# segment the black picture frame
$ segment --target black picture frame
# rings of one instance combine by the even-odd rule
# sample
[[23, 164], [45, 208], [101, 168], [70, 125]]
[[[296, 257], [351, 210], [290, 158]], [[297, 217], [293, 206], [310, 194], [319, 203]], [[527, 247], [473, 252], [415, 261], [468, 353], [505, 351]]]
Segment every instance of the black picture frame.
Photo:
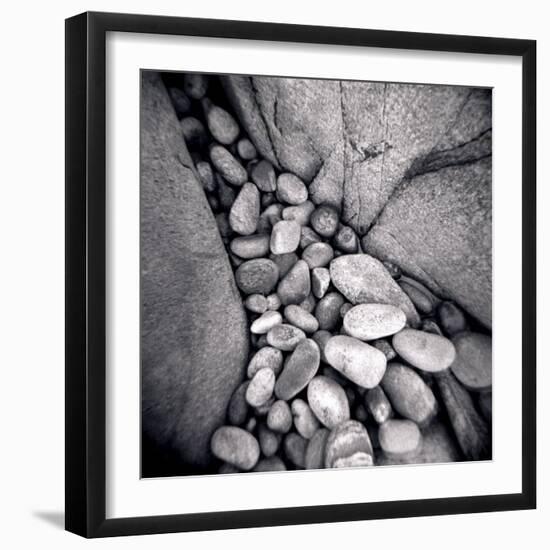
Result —
[[[529, 40], [433, 34], [234, 21], [88, 12], [66, 19], [66, 530], [87, 537], [99, 537], [314, 523], [527, 509], [536, 507], [536, 63], [536, 41]], [[522, 61], [523, 112], [522, 129], [522, 264], [523, 285], [522, 338], [522, 489], [521, 493], [451, 498], [318, 506], [107, 519], [105, 514], [106, 400], [105, 354], [106, 350], [106, 293], [105, 84], [105, 41], [107, 31], [179, 35], [420, 50], [503, 55], [520, 57]]]

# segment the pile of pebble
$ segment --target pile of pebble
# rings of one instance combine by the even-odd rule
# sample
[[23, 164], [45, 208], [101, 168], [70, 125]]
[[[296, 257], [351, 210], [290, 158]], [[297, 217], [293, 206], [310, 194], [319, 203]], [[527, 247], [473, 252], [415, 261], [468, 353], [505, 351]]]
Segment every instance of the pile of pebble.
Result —
[[401, 463], [486, 459], [491, 457], [491, 338], [453, 302], [441, 300], [419, 282], [402, 274], [397, 266], [370, 256], [352, 228], [341, 222], [337, 208], [308, 201], [308, 188], [295, 174], [277, 171], [269, 161], [260, 157], [223, 100], [219, 82], [203, 75], [187, 74], [175, 82], [167, 80], [172, 101], [180, 118], [181, 128], [235, 271], [235, 279], [249, 317], [252, 349], [245, 378], [230, 400], [226, 424], [215, 431], [211, 440], [211, 451], [220, 461], [219, 473], [367, 466]]

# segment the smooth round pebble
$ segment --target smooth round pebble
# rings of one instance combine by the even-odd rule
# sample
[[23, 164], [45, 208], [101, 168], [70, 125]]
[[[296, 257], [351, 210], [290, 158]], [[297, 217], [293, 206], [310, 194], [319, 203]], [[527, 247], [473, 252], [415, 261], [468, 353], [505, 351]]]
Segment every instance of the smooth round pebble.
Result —
[[344, 389], [336, 382], [332, 379], [325, 376], [316, 376], [310, 382], [307, 389], [307, 394], [308, 402], [315, 415], [322, 424], [330, 429], [350, 418], [350, 410], [348, 400]]
[[319, 421], [318, 420], [307, 403], [301, 399], [294, 399], [291, 405], [291, 409], [294, 419], [294, 424], [297, 432], [306, 439], [310, 439], [320, 427]]
[[267, 427], [277, 433], [287, 433], [291, 429], [293, 422], [293, 417], [289, 405], [284, 400], [278, 400], [272, 404], [267, 415]]
[[290, 462], [299, 468], [305, 468], [305, 457], [308, 440], [296, 433], [290, 433], [284, 437], [283, 446], [285, 455]]
[[245, 430], [234, 426], [222, 426], [215, 431], [211, 440], [211, 449], [213, 454], [219, 459], [246, 471], [250, 470], [257, 464], [260, 454], [260, 450], [258, 442], [254, 436]]
[[340, 226], [335, 235], [333, 241], [335, 247], [344, 253], [348, 254], [352, 254], [358, 252], [358, 238], [355, 232], [351, 227], [342, 225]]
[[279, 296], [275, 293], [268, 295], [267, 298], [267, 308], [271, 310], [277, 310], [282, 306]]
[[269, 253], [270, 239], [268, 235], [264, 234], [253, 235], [237, 237], [230, 242], [230, 250], [239, 257], [245, 259], [252, 259], [265, 256]]
[[262, 314], [267, 310], [268, 306], [267, 298], [260, 294], [254, 294], [247, 296], [244, 302], [245, 307], [250, 311], [256, 313]]
[[313, 435], [310, 440], [306, 449], [305, 460], [305, 469], [320, 469], [324, 468], [325, 458], [325, 452], [326, 442], [330, 433], [328, 429], [324, 428], [319, 428]]
[[295, 221], [289, 221], [283, 220], [276, 223], [273, 228], [270, 241], [270, 249], [273, 254], [284, 254], [294, 252], [299, 246], [301, 231], [300, 225]]
[[319, 323], [319, 327], [322, 329], [331, 331], [335, 329], [340, 319], [340, 309], [345, 301], [342, 295], [337, 292], [330, 292], [323, 297], [317, 304], [315, 311], [315, 316]]
[[272, 164], [266, 160], [260, 160], [259, 162], [255, 163], [250, 172], [250, 177], [260, 190], [266, 193], [273, 192], [276, 190], [276, 175]]
[[312, 292], [314, 296], [320, 299], [324, 297], [330, 285], [330, 274], [328, 269], [323, 267], [317, 267], [312, 270], [311, 275], [311, 282]]
[[372, 388], [378, 385], [384, 375], [386, 368], [386, 358], [384, 354], [374, 347], [353, 337], [340, 335], [331, 338], [327, 343], [324, 350], [325, 356], [329, 364], [353, 382], [358, 385], [365, 388]]
[[229, 223], [234, 231], [242, 235], [250, 235], [255, 232], [257, 227], [260, 213], [260, 200], [258, 190], [254, 184], [250, 183], [245, 183], [242, 187], [230, 210], [229, 217]]
[[397, 307], [387, 304], [360, 304], [351, 308], [344, 317], [343, 324], [348, 334], [361, 340], [369, 341], [392, 335], [398, 332], [404, 328], [407, 321], [405, 313]]
[[339, 216], [335, 208], [329, 205], [322, 205], [317, 207], [311, 215], [310, 222], [312, 228], [319, 236], [327, 238], [332, 238], [335, 234], [338, 228]]
[[275, 384], [275, 376], [273, 370], [269, 368], [261, 368], [251, 379], [246, 391], [246, 399], [248, 404], [253, 407], [259, 407], [267, 402], [272, 395]]
[[311, 339], [305, 339], [298, 344], [286, 362], [283, 369], [276, 382], [275, 387], [275, 394], [277, 398], [287, 401], [295, 396], [307, 386], [310, 381], [316, 374], [320, 363], [320, 351], [318, 345]]
[[277, 179], [277, 191], [276, 189], [277, 198], [282, 202], [293, 205], [298, 205], [305, 202], [308, 197], [308, 192], [304, 183], [296, 176], [290, 173], [281, 173]]
[[314, 204], [311, 201], [307, 201], [297, 206], [289, 206], [283, 209], [282, 214], [282, 218], [285, 220], [292, 220], [297, 222], [301, 226], [306, 226], [309, 222], [311, 214], [315, 208]]
[[235, 274], [236, 285], [246, 294], [269, 294], [273, 289], [277, 283], [279, 276], [279, 270], [276, 264], [268, 259], [254, 259], [243, 262], [238, 268]]
[[208, 88], [208, 76], [201, 74], [190, 73], [184, 74], [183, 81], [183, 85], [185, 93], [191, 98], [196, 99], [202, 99], [205, 95]]
[[374, 463], [372, 444], [368, 433], [365, 427], [359, 422], [355, 420], [347, 420], [334, 428], [329, 435], [326, 442], [325, 455], [325, 468], [344, 468], [366, 466], [372, 466]]
[[294, 304], [298, 304], [304, 300], [309, 294], [311, 290], [310, 272], [307, 263], [302, 260], [298, 260], [281, 280], [278, 285], [277, 292], [283, 305]]
[[317, 267], [323, 267], [329, 264], [334, 257], [334, 252], [331, 246], [326, 243], [320, 242], [311, 244], [302, 252], [302, 259], [307, 263], [309, 268], [313, 269]]
[[208, 99], [204, 98], [202, 103], [208, 128], [213, 137], [220, 143], [224, 145], [230, 145], [235, 141], [239, 134], [239, 127], [233, 116], [224, 109], [214, 104]]
[[280, 457], [276, 456], [269, 456], [271, 457], [261, 458], [256, 465], [252, 471], [256, 472], [285, 471], [287, 469], [284, 463]]
[[282, 323], [283, 320], [281, 314], [278, 312], [269, 310], [264, 313], [251, 324], [250, 331], [254, 334], [266, 334], [274, 327]]
[[267, 334], [267, 340], [270, 346], [274, 347], [283, 351], [293, 351], [303, 339], [305, 341], [306, 335], [302, 330], [290, 325], [282, 323], [272, 328]]
[[194, 117], [190, 117], [181, 118], [180, 125], [181, 131], [187, 145], [190, 149], [203, 147], [207, 139], [206, 130], [201, 121]]
[[398, 283], [401, 288], [407, 295], [418, 311], [419, 311], [423, 314], [428, 315], [432, 313], [434, 306], [434, 304], [430, 298], [430, 296], [425, 293], [416, 286], [411, 284], [404, 280], [400, 280]]
[[455, 359], [456, 355], [455, 347], [451, 341], [444, 337], [414, 329], [406, 328], [394, 335], [392, 341], [393, 347], [397, 353], [410, 364], [422, 370], [429, 372], [438, 372], [449, 368]]
[[273, 456], [278, 450], [280, 445], [281, 439], [281, 434], [275, 432], [271, 430], [262, 423], [259, 427], [258, 432], [258, 438], [262, 454], [266, 457]]
[[212, 163], [221, 176], [229, 183], [236, 186], [240, 186], [247, 182], [248, 176], [247, 171], [233, 155], [222, 145], [215, 145], [210, 148], [210, 159]]
[[378, 435], [381, 448], [389, 457], [412, 454], [420, 451], [422, 444], [422, 435], [416, 423], [406, 419], [392, 419], [387, 421], [380, 426]]
[[388, 399], [381, 386], [377, 386], [368, 390], [364, 398], [367, 409], [378, 424], [381, 424], [387, 421], [392, 415], [392, 409], [391, 404]]
[[298, 305], [292, 304], [285, 307], [284, 314], [286, 321], [291, 324], [307, 333], [313, 333], [317, 331], [319, 327], [317, 319], [310, 313]]
[[250, 140], [246, 138], [243, 138], [238, 141], [237, 146], [237, 151], [240, 157], [244, 160], [250, 160], [254, 159], [257, 155], [256, 148]]
[[452, 302], [444, 302], [446, 301], [440, 303], [437, 309], [437, 316], [440, 324], [444, 332], [451, 337], [463, 331], [467, 330], [467, 322], [464, 314], [458, 306]]
[[212, 193], [216, 188], [216, 181], [210, 163], [205, 161], [197, 162], [195, 166], [201, 183], [205, 191]]
[[491, 337], [480, 333], [468, 332], [461, 332], [452, 339], [456, 349], [456, 357], [451, 366], [451, 370], [460, 382], [467, 388], [474, 391], [485, 391], [491, 388], [492, 384], [492, 341]]
[[185, 93], [185, 92], [175, 87], [170, 87], [168, 90], [173, 104], [178, 115], [180, 116], [186, 114], [190, 110], [191, 106], [191, 102], [189, 98]]
[[283, 364], [283, 354], [280, 350], [270, 346], [265, 346], [256, 352], [249, 362], [247, 369], [247, 376], [250, 378], [254, 377], [258, 371], [264, 368], [268, 368], [272, 370], [276, 377], [281, 372]]

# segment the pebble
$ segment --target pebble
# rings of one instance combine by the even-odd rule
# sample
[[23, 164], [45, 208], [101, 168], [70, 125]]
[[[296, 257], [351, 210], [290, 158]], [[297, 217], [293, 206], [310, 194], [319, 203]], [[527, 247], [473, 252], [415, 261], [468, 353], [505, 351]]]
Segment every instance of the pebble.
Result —
[[275, 397], [270, 397], [266, 402], [261, 405], [258, 406], [253, 408], [254, 411], [257, 416], [266, 416], [268, 413], [271, 407], [275, 401]]
[[276, 175], [272, 164], [266, 160], [260, 160], [259, 162], [255, 163], [250, 172], [250, 176], [252, 180], [261, 191], [268, 193], [276, 191]]
[[223, 178], [229, 183], [233, 185], [240, 186], [247, 182], [248, 176], [245, 168], [240, 163], [226, 148], [221, 145], [213, 145], [210, 150], [210, 158], [213, 165]]
[[273, 327], [281, 324], [283, 320], [281, 314], [278, 312], [269, 310], [264, 313], [252, 323], [250, 330], [254, 334], [267, 334]]
[[378, 349], [383, 352], [386, 357], [387, 361], [393, 360], [397, 355], [395, 351], [391, 345], [387, 340], [382, 339], [373, 341], [369, 343]]
[[269, 457], [260, 459], [256, 466], [254, 467], [253, 471], [256, 472], [284, 471], [287, 469], [284, 463], [280, 457], [276, 456]]
[[271, 406], [267, 415], [267, 427], [277, 433], [287, 433], [291, 429], [293, 422], [293, 417], [289, 405], [284, 400], [279, 400], [274, 402], [272, 406]]
[[297, 206], [289, 206], [283, 209], [282, 216], [284, 220], [292, 220], [297, 222], [301, 227], [308, 225], [311, 214], [315, 208], [314, 204], [310, 201], [307, 201]]
[[305, 469], [320, 469], [324, 468], [326, 442], [330, 433], [328, 429], [324, 428], [319, 428], [309, 441], [306, 449], [305, 460]]
[[242, 470], [248, 471], [252, 469], [258, 461], [260, 454], [260, 450], [258, 442], [254, 436], [245, 430], [234, 426], [222, 426], [215, 431], [211, 440], [211, 449], [214, 456]]
[[392, 415], [392, 407], [385, 393], [380, 385], [369, 390], [365, 395], [365, 404], [368, 410], [378, 424], [382, 424], [388, 420]]
[[368, 433], [366, 429], [360, 422], [353, 420], [347, 420], [334, 428], [330, 433], [327, 439], [325, 451], [325, 468], [344, 468], [366, 466], [371, 466], [374, 464], [372, 444]]
[[279, 297], [278, 294], [274, 293], [270, 294], [267, 298], [267, 308], [270, 310], [278, 310], [281, 306], [282, 305]]
[[208, 128], [213, 137], [220, 143], [224, 145], [230, 145], [235, 141], [239, 134], [239, 127], [233, 116], [224, 109], [212, 103], [208, 98], [204, 98], [201, 102], [203, 107]]
[[254, 377], [258, 371], [264, 368], [268, 368], [272, 370], [276, 377], [281, 372], [283, 364], [283, 354], [280, 350], [270, 346], [265, 346], [256, 352], [249, 362], [247, 369], [247, 376], [250, 378]]
[[180, 127], [187, 146], [191, 149], [196, 148], [201, 148], [205, 145], [207, 138], [206, 130], [201, 121], [194, 117], [186, 117], [180, 120]]
[[296, 176], [290, 173], [283, 173], [278, 176], [277, 181], [277, 191], [276, 189], [277, 198], [282, 202], [293, 205], [298, 205], [305, 202], [308, 197], [308, 192], [304, 183]]
[[261, 258], [263, 259], [254, 259], [246, 261], [239, 266], [235, 274], [236, 284], [245, 294], [269, 294], [273, 289], [277, 283], [279, 276], [279, 270], [276, 264], [270, 260]]
[[405, 327], [407, 320], [403, 311], [394, 306], [386, 304], [362, 304], [352, 307], [344, 317], [343, 324], [348, 334], [361, 340], [369, 341], [392, 335], [400, 331]]
[[261, 314], [265, 312], [268, 308], [268, 302], [265, 296], [258, 294], [253, 294], [246, 297], [244, 304], [247, 309], [252, 312]]
[[175, 87], [170, 87], [168, 91], [177, 114], [180, 116], [186, 114], [190, 110], [191, 106], [191, 102], [189, 98], [185, 93], [185, 92]]
[[347, 254], [355, 254], [358, 250], [358, 240], [357, 236], [355, 232], [351, 227], [342, 225], [335, 234], [333, 242], [335, 247], [339, 250]]
[[307, 263], [309, 268], [313, 269], [317, 267], [323, 267], [328, 265], [334, 257], [334, 252], [331, 246], [326, 243], [320, 242], [318, 243], [313, 243], [306, 247], [302, 254], [302, 259]]
[[309, 227], [305, 226], [301, 228], [300, 248], [305, 249], [311, 244], [317, 242], [321, 242], [321, 237], [316, 233]]
[[309, 405], [317, 418], [327, 428], [331, 429], [350, 418], [350, 410], [349, 405], [345, 391], [337, 382], [330, 378], [325, 376], [316, 376], [310, 382], [307, 389], [307, 397]]
[[304, 300], [309, 294], [311, 290], [310, 275], [309, 269], [307, 263], [302, 260], [298, 260], [281, 280], [278, 285], [277, 292], [283, 305], [294, 304], [298, 304]]
[[201, 74], [189, 73], [184, 75], [183, 80], [183, 85], [185, 93], [191, 98], [196, 99], [202, 99], [205, 95], [208, 88], [208, 76]]
[[290, 433], [285, 436], [283, 443], [284, 453], [288, 460], [294, 465], [299, 468], [305, 468], [305, 457], [308, 440], [296, 433]]
[[280, 445], [281, 439], [281, 435], [271, 430], [263, 424], [260, 424], [258, 431], [258, 438], [262, 454], [266, 457], [270, 457], [274, 455], [278, 450]]
[[269, 345], [283, 351], [293, 351], [303, 339], [305, 341], [306, 335], [302, 330], [287, 324], [279, 324], [271, 329], [267, 334], [267, 340]]
[[427, 424], [435, 415], [437, 411], [437, 403], [433, 392], [417, 373], [412, 368], [396, 363], [390, 363], [387, 367], [385, 375], [381, 382], [382, 387], [390, 401], [393, 408], [402, 416], [411, 420], [421, 425]]
[[300, 225], [295, 221], [289, 221], [283, 220], [276, 223], [271, 234], [270, 245], [271, 252], [276, 255], [294, 252], [299, 246], [301, 231]]
[[287, 401], [295, 396], [307, 386], [316, 374], [320, 363], [320, 351], [318, 346], [314, 340], [310, 339], [305, 339], [298, 343], [293, 352], [288, 358], [280, 375], [279, 375], [275, 385], [275, 394], [277, 398]]
[[259, 407], [267, 402], [271, 398], [275, 384], [275, 376], [273, 370], [267, 367], [259, 370], [256, 373], [250, 381], [246, 391], [246, 399], [248, 404], [253, 407]]
[[386, 368], [386, 359], [385, 355], [374, 347], [353, 337], [340, 335], [334, 336], [327, 342], [324, 352], [328, 363], [346, 377], [359, 386], [366, 388], [372, 388], [378, 385], [384, 375]]
[[250, 381], [246, 381], [238, 386], [232, 395], [228, 404], [227, 415], [229, 423], [233, 425], [239, 426], [245, 423], [248, 413], [248, 404], [246, 400], [246, 392]]
[[284, 312], [285, 319], [291, 324], [307, 333], [313, 333], [317, 331], [319, 327], [317, 319], [310, 313], [298, 305], [291, 304], [285, 307]]
[[420, 451], [422, 444], [422, 436], [417, 424], [407, 419], [391, 419], [382, 424], [380, 427], [378, 435], [381, 448], [390, 457], [394, 456], [409, 455], [415, 454]]
[[231, 208], [229, 216], [229, 223], [234, 231], [242, 235], [250, 235], [255, 232], [257, 227], [260, 213], [260, 207], [259, 192], [255, 185], [251, 183], [245, 183], [243, 186]]
[[245, 430], [251, 433], [253, 433], [256, 428], [258, 422], [256, 418], [254, 417], [250, 417], [245, 426]]
[[428, 295], [421, 290], [416, 286], [411, 284], [405, 280], [401, 279], [398, 283], [401, 288], [407, 295], [410, 299], [418, 311], [426, 315], [431, 314], [434, 308], [434, 304]]
[[320, 427], [319, 422], [309, 406], [303, 399], [294, 399], [291, 405], [291, 411], [294, 417], [294, 424], [297, 432], [305, 439], [311, 439], [314, 434]]
[[394, 336], [392, 340], [392, 344], [396, 352], [409, 363], [419, 369], [429, 372], [438, 372], [449, 368], [455, 359], [456, 353], [453, 343], [445, 337], [413, 329], [405, 328]]
[[271, 254], [270, 259], [276, 263], [279, 268], [279, 277], [283, 278], [297, 262], [299, 258], [293, 251], [289, 253], [281, 254]]
[[343, 319], [347, 313], [352, 309], [353, 305], [348, 302], [346, 302], [341, 306], [340, 311], [340, 315]]
[[196, 167], [199, 178], [204, 190], [211, 193], [215, 191], [217, 187], [213, 172], [210, 163], [205, 161], [201, 161], [196, 163]]
[[325, 295], [318, 303], [315, 310], [315, 316], [319, 322], [319, 326], [321, 329], [330, 331], [335, 329], [340, 319], [340, 309], [345, 301], [341, 294], [337, 292], [332, 292]]
[[326, 357], [324, 354], [324, 349], [328, 340], [333, 336], [330, 332], [326, 330], [318, 330], [312, 335], [312, 339], [317, 343], [320, 349], [322, 361], [326, 362]]
[[301, 303], [300, 301], [299, 307], [300, 307], [309, 313], [313, 313], [314, 310], [317, 302], [313, 294], [310, 291], [310, 293]]
[[328, 269], [323, 267], [317, 267], [312, 270], [311, 276], [311, 280], [312, 292], [314, 296], [320, 299], [324, 297], [330, 285], [330, 274]]
[[257, 152], [255, 147], [249, 139], [245, 138], [241, 138], [237, 144], [237, 151], [240, 157], [244, 160], [252, 160], [257, 156]]
[[268, 235], [262, 234], [257, 234], [245, 236], [237, 237], [231, 241], [230, 248], [232, 252], [241, 258], [246, 259], [252, 259], [262, 257], [268, 254], [270, 246], [270, 239]]
[[319, 236], [326, 238], [331, 238], [335, 235], [338, 228], [339, 218], [337, 210], [333, 207], [329, 205], [322, 205], [317, 207], [311, 215], [310, 222], [312, 228]]
[[216, 174], [218, 197], [220, 204], [221, 208], [228, 211], [230, 210], [235, 200], [236, 196], [236, 191], [232, 187], [228, 185], [222, 177]]
[[419, 322], [419, 316], [414, 306], [408, 297], [397, 284], [383, 265], [376, 259], [366, 254], [352, 254], [341, 256], [333, 260], [330, 265], [331, 282], [352, 304], [372, 303], [389, 304], [393, 305], [405, 312], [408, 322], [413, 326], [417, 326]]
[[267, 335], [263, 334], [265, 335], [253, 335], [256, 339], [255, 346], [258, 350], [268, 345], [267, 340]]
[[456, 358], [451, 366], [451, 370], [458, 380], [467, 388], [473, 391], [485, 391], [490, 389], [492, 385], [492, 341], [491, 337], [480, 333], [468, 332], [461, 332], [452, 339], [456, 349]]
[[444, 332], [451, 337], [468, 329], [467, 322], [463, 312], [457, 305], [452, 302], [441, 302], [437, 309], [437, 316], [440, 324]]

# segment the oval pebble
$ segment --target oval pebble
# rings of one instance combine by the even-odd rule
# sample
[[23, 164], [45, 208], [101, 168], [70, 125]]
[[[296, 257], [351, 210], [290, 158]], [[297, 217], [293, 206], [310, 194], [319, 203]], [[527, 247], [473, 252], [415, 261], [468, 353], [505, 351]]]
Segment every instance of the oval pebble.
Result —
[[480, 333], [468, 332], [461, 332], [452, 339], [456, 349], [456, 358], [450, 368], [460, 382], [467, 388], [474, 391], [484, 391], [490, 389], [492, 385], [492, 341], [491, 337]]
[[302, 259], [307, 263], [309, 268], [313, 269], [317, 267], [323, 267], [329, 264], [334, 257], [334, 252], [332, 248], [329, 244], [321, 242], [311, 244], [302, 252]]
[[273, 228], [270, 241], [270, 249], [273, 254], [284, 254], [294, 252], [299, 246], [301, 232], [300, 225], [295, 221], [287, 221], [283, 220], [276, 223]]
[[294, 419], [294, 424], [297, 432], [306, 439], [310, 439], [320, 427], [319, 421], [318, 420], [307, 403], [301, 399], [294, 399], [291, 405], [291, 409]]
[[293, 418], [289, 405], [284, 400], [278, 400], [273, 403], [268, 412], [267, 417], [267, 424], [268, 428], [278, 433], [287, 433], [292, 428]]
[[[324, 297], [330, 285], [330, 276], [328, 268], [319, 267], [313, 269], [311, 273], [311, 282], [312, 292], [314, 296], [320, 299]], [[341, 308], [340, 311], [341, 314]]]
[[429, 372], [438, 372], [449, 368], [455, 359], [456, 355], [455, 347], [451, 341], [444, 337], [418, 330], [406, 328], [394, 335], [392, 341], [393, 347], [397, 353], [410, 364], [422, 370]]
[[381, 382], [382, 387], [389, 399], [394, 409], [402, 416], [411, 420], [421, 425], [427, 424], [435, 415], [437, 411], [437, 403], [434, 395], [432, 391], [419, 375], [412, 368], [396, 363], [391, 363], [387, 366], [386, 373]]
[[239, 385], [232, 395], [228, 405], [227, 414], [228, 422], [233, 425], [239, 426], [244, 424], [247, 418], [249, 408], [246, 399], [246, 392], [249, 384], [248, 380]]
[[210, 150], [210, 159], [212, 163], [221, 176], [229, 183], [236, 186], [240, 186], [247, 182], [248, 176], [246, 169], [241, 164], [223, 145], [213, 145]]
[[232, 252], [241, 258], [246, 259], [253, 259], [268, 255], [270, 244], [270, 239], [268, 235], [264, 234], [257, 234], [255, 235], [243, 236], [237, 237], [231, 241], [230, 248]]
[[306, 449], [305, 460], [305, 469], [320, 469], [324, 468], [325, 458], [325, 452], [326, 442], [330, 433], [328, 429], [324, 428], [319, 428], [311, 438]]
[[319, 323], [319, 327], [324, 330], [334, 330], [340, 320], [340, 309], [345, 301], [341, 294], [337, 292], [332, 292], [325, 295], [318, 303], [315, 309], [315, 316]]
[[263, 424], [260, 424], [258, 431], [258, 438], [262, 454], [266, 457], [273, 456], [278, 450], [280, 445], [281, 439], [281, 434], [275, 432], [271, 430]]
[[246, 399], [249, 405], [253, 407], [259, 407], [267, 402], [272, 395], [275, 384], [275, 376], [273, 370], [269, 368], [262, 368], [251, 379], [246, 391]]
[[196, 99], [202, 99], [205, 95], [208, 88], [208, 76], [206, 75], [193, 73], [189, 73], [183, 75], [183, 85], [185, 93], [191, 98]]
[[429, 296], [417, 287], [404, 280], [400, 280], [398, 283], [401, 288], [408, 296], [418, 311], [426, 315], [428, 315], [433, 311], [434, 305]]
[[366, 388], [372, 388], [378, 385], [384, 375], [386, 368], [386, 358], [384, 354], [374, 347], [353, 337], [340, 335], [331, 338], [327, 343], [324, 351], [328, 363], [346, 377], [359, 386]]
[[343, 324], [348, 334], [361, 340], [369, 341], [392, 335], [398, 332], [404, 328], [407, 321], [405, 313], [397, 307], [387, 304], [360, 304], [351, 308], [344, 317]]
[[441, 302], [437, 309], [437, 316], [440, 324], [444, 332], [451, 337], [463, 331], [467, 330], [467, 322], [464, 314], [458, 306], [452, 302]]
[[254, 377], [258, 371], [264, 368], [268, 368], [272, 370], [276, 377], [282, 369], [283, 361], [283, 355], [280, 350], [270, 346], [265, 346], [256, 352], [249, 362], [247, 369], [247, 376], [250, 378]]
[[265, 159], [255, 163], [250, 172], [252, 181], [255, 183], [260, 190], [266, 193], [273, 192], [276, 190], [276, 175], [272, 164]]
[[375, 388], [369, 389], [365, 396], [365, 404], [367, 409], [378, 424], [381, 424], [387, 421], [392, 415], [392, 409], [391, 404], [388, 399], [381, 386], [376, 386]]
[[311, 214], [315, 208], [314, 204], [310, 201], [308, 201], [296, 206], [289, 206], [283, 209], [282, 214], [282, 218], [285, 220], [292, 220], [297, 222], [301, 226], [305, 226], [308, 224]]
[[279, 297], [276, 293], [274, 293], [267, 296], [267, 305], [268, 309], [273, 310], [278, 310], [281, 306], [282, 305]]
[[325, 453], [325, 468], [344, 468], [364, 466], [372, 466], [374, 462], [373, 455], [373, 450], [369, 435], [366, 429], [360, 422], [353, 420], [348, 420], [335, 427], [330, 433], [327, 439]]
[[278, 312], [269, 310], [264, 313], [251, 324], [250, 331], [254, 334], [266, 334], [274, 327], [282, 323], [283, 320], [281, 314]]
[[352, 254], [358, 252], [358, 240], [357, 236], [355, 232], [351, 227], [342, 225], [338, 230], [334, 237], [333, 243], [336, 248], [341, 251], [347, 254]]
[[243, 138], [238, 141], [237, 146], [237, 151], [240, 157], [244, 160], [250, 160], [254, 159], [257, 155], [256, 148], [250, 140], [246, 138]]
[[310, 216], [310, 224], [314, 231], [319, 235], [326, 238], [332, 238], [338, 229], [339, 217], [337, 210], [333, 207], [329, 205], [319, 205]]
[[205, 191], [212, 193], [217, 189], [216, 180], [213, 173], [210, 163], [203, 161], [195, 163], [196, 169], [201, 183]]
[[325, 376], [316, 376], [310, 382], [307, 389], [307, 394], [308, 402], [315, 415], [322, 424], [330, 429], [350, 418], [350, 410], [348, 400], [344, 389], [336, 382], [332, 379]]
[[191, 106], [191, 102], [189, 98], [184, 91], [178, 88], [174, 87], [170, 87], [168, 90], [173, 104], [178, 115], [180, 116], [185, 114], [190, 111]]
[[305, 339], [298, 344], [293, 352], [288, 359], [284, 367], [275, 384], [275, 394], [278, 399], [287, 400], [292, 398], [305, 388], [317, 372], [320, 362], [320, 351], [318, 345], [311, 339]]
[[222, 426], [215, 431], [211, 440], [211, 449], [213, 454], [219, 459], [246, 471], [252, 469], [258, 461], [260, 454], [260, 450], [258, 442], [254, 436], [245, 430], [232, 426]]
[[310, 313], [298, 305], [291, 304], [285, 307], [284, 312], [285, 319], [291, 324], [307, 333], [313, 333], [317, 331], [319, 327], [317, 319]]
[[246, 294], [269, 294], [276, 284], [279, 277], [279, 270], [276, 264], [268, 259], [255, 259], [246, 261], [239, 266], [235, 274], [236, 285]]
[[208, 128], [213, 137], [220, 143], [224, 145], [230, 145], [235, 141], [239, 134], [239, 126], [231, 114], [224, 109], [214, 104], [208, 99], [204, 98], [202, 103]]
[[276, 189], [277, 198], [282, 202], [293, 205], [298, 205], [305, 202], [308, 197], [308, 192], [304, 183], [296, 176], [290, 173], [281, 173], [277, 179], [277, 191]]
[[420, 451], [422, 444], [422, 435], [416, 423], [406, 419], [392, 419], [384, 423], [380, 426], [378, 435], [381, 448], [389, 457], [414, 454]]
[[287, 324], [281, 324], [272, 328], [267, 334], [267, 340], [270, 346], [274, 347], [283, 351], [292, 351], [297, 347], [300, 342], [306, 338], [305, 334], [302, 330]]
[[281, 280], [278, 285], [277, 292], [283, 305], [294, 304], [298, 304], [304, 300], [309, 294], [311, 290], [310, 272], [307, 263], [302, 260], [298, 260]]
[[288, 460], [298, 468], [305, 468], [305, 457], [308, 440], [307, 440], [298, 434], [293, 432], [285, 436], [283, 443], [284, 453]]
[[180, 122], [180, 127], [187, 146], [189, 149], [202, 148], [207, 140], [206, 130], [202, 122], [194, 117], [189, 116], [184, 118]]
[[261, 314], [267, 310], [268, 306], [268, 302], [266, 297], [260, 294], [253, 294], [248, 296], [247, 297], [244, 303], [245, 307], [250, 311]]
[[254, 184], [250, 183], [245, 183], [242, 187], [230, 210], [229, 217], [229, 222], [232, 229], [237, 233], [244, 235], [250, 235], [255, 232], [258, 225], [260, 210], [260, 199], [258, 190]]
[[280, 457], [276, 456], [273, 456], [260, 459], [257, 464], [252, 471], [257, 472], [284, 471], [287, 469], [284, 463]]
[[229, 185], [225, 181], [222, 177], [215, 173], [217, 184], [218, 197], [221, 208], [222, 208], [228, 211], [230, 210], [235, 200], [236, 196], [236, 191]]

